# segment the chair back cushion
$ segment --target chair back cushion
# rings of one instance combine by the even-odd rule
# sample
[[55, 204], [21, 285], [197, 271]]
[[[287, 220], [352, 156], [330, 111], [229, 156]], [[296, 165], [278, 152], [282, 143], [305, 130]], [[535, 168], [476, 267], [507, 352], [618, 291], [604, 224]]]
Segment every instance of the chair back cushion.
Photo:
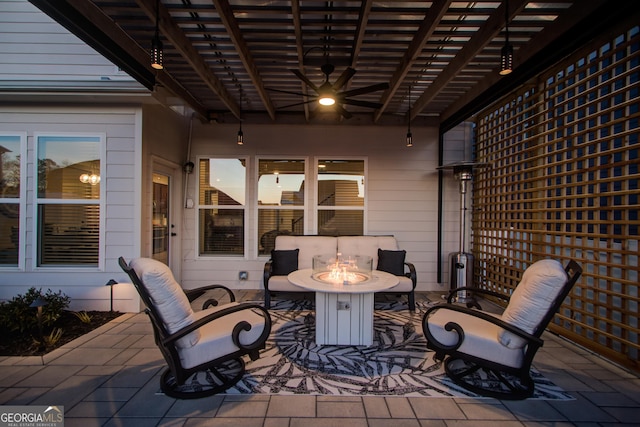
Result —
[[[161, 318], [168, 332], [172, 334], [189, 325], [196, 319], [187, 297], [181, 287], [175, 280], [173, 275], [168, 266], [156, 260], [149, 258], [136, 258], [129, 263], [130, 267], [134, 269], [154, 305], [153, 309]], [[197, 330], [176, 341], [177, 347], [189, 348], [195, 345], [201, 336]]]
[[307, 236], [285, 235], [276, 236], [275, 250], [290, 250], [299, 249], [298, 262], [298, 269], [312, 268], [313, 256], [320, 255], [330, 254], [335, 256], [337, 245], [335, 237], [327, 236]]
[[[519, 328], [529, 333], [533, 333], [549, 311], [568, 279], [567, 275], [563, 267], [557, 260], [545, 259], [536, 262], [526, 269], [519, 284], [518, 284], [511, 297], [508, 305], [501, 316], [502, 320]], [[498, 337], [502, 344], [510, 348], [520, 348], [524, 346], [526, 341], [509, 332], [501, 330]]]
[[394, 236], [340, 236], [337, 238], [338, 242], [337, 251], [344, 255], [366, 255], [372, 257], [372, 264], [374, 267], [378, 265], [378, 249], [389, 250], [393, 251], [398, 250], [397, 242]]

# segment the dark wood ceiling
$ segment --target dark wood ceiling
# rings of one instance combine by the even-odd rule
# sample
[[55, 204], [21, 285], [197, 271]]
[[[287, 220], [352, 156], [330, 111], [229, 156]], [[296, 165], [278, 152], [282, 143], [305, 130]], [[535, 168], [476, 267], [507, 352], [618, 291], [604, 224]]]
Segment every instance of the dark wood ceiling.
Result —
[[[30, 0], [37, 6], [150, 89], [161, 89], [183, 101], [202, 118], [219, 121], [320, 122], [329, 120], [360, 123], [397, 124], [412, 120], [433, 120], [445, 127], [450, 127], [574, 50], [630, 13], [637, 13], [637, 0], [559, 0], [543, 2], [521, 0], [497, 1], [419, 1], [229, 0]], [[319, 87], [326, 79], [320, 68], [327, 61], [336, 67], [329, 80], [333, 83], [350, 66], [357, 71], [342, 90], [354, 90], [374, 84], [387, 83], [388, 89], [352, 96], [354, 100], [380, 104], [379, 109], [350, 104], [342, 106], [354, 117], [349, 119], [326, 110], [301, 94], [315, 94], [292, 70], [296, 70]], [[505, 42], [505, 22], [509, 20], [509, 40], [514, 47], [515, 71], [506, 77], [499, 76], [500, 51]], [[164, 53], [164, 71], [155, 71], [150, 67], [149, 50], [155, 30], [156, 11]]]

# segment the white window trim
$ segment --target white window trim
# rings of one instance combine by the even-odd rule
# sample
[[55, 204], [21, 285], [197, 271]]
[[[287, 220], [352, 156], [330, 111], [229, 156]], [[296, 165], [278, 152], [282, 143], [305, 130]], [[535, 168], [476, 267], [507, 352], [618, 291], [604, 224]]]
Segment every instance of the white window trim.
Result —
[[[253, 185], [250, 185], [251, 173], [253, 165], [251, 156], [232, 156], [234, 155], [225, 156], [207, 155], [197, 156], [194, 176], [196, 180], [196, 189], [195, 193], [196, 197], [194, 221], [196, 230], [193, 248], [196, 260], [205, 260], [209, 261], [216, 260], [247, 260], [250, 252], [248, 249], [248, 226], [251, 222], [251, 202], [253, 195]], [[200, 172], [199, 167], [200, 161], [207, 159], [236, 159], [245, 161], [245, 201], [244, 205], [236, 206], [223, 206], [223, 209], [238, 209], [242, 208], [244, 211], [244, 236], [243, 241], [244, 248], [243, 255], [221, 255], [217, 254], [213, 255], [201, 255], [199, 248], [201, 235], [200, 224], [200, 210], [209, 205], [200, 205]]]
[[17, 266], [8, 266], [6, 265], [0, 266], [0, 271], [24, 271], [25, 267], [26, 228], [27, 223], [25, 214], [27, 207], [26, 203], [27, 195], [27, 184], [28, 180], [26, 175], [28, 170], [27, 165], [27, 132], [0, 132], [0, 136], [11, 136], [18, 137], [20, 141], [20, 191], [18, 204], [20, 212], [18, 226], [19, 224], [18, 262]]
[[[105, 259], [105, 227], [106, 223], [105, 214], [105, 200], [107, 180], [106, 171], [106, 142], [107, 138], [105, 133], [86, 132], [38, 132], [33, 134], [33, 182], [31, 190], [33, 195], [32, 218], [33, 229], [31, 242], [32, 246], [32, 250], [31, 257], [34, 271], [48, 271], [63, 272], [67, 271], [71, 272], [78, 271], [104, 271]], [[98, 266], [38, 266], [38, 259], [38, 206], [41, 204], [59, 203], [61, 199], [39, 199], [37, 191], [38, 180], [37, 179], [37, 166], [38, 140], [42, 137], [76, 137], [99, 138], [100, 142], [100, 174], [101, 178], [99, 202], [94, 204], [99, 206], [100, 213], [99, 218], [99, 245]], [[69, 200], [65, 199], [64, 204], [92, 204], [85, 200]]]
[[[253, 180], [254, 194], [251, 202], [255, 208], [250, 209], [255, 213], [253, 223], [253, 228], [255, 236], [255, 244], [253, 245], [251, 253], [254, 259], [269, 259], [271, 255], [258, 255], [258, 244], [260, 237], [258, 234], [258, 211], [261, 209], [303, 210], [305, 218], [304, 223], [304, 234], [308, 234], [307, 231], [310, 230], [310, 223], [308, 218], [311, 214], [309, 210], [311, 195], [307, 185], [310, 181], [311, 175], [310, 156], [295, 156], [259, 155], [255, 157], [255, 163], [253, 173]], [[304, 170], [304, 177], [305, 187], [304, 202], [302, 206], [266, 206], [262, 207], [258, 205], [258, 179], [259, 171], [258, 171], [260, 160], [303, 160], [305, 165]]]
[[[313, 159], [313, 198], [312, 211], [309, 216], [314, 218], [310, 218], [310, 229], [312, 230], [312, 234], [318, 234], [318, 228], [317, 219], [319, 215], [318, 212], [322, 210], [363, 210], [363, 235], [367, 235], [368, 231], [367, 223], [368, 225], [368, 191], [369, 185], [368, 160], [368, 156], [315, 156]], [[364, 189], [364, 200], [362, 206], [336, 206], [325, 209], [319, 209], [317, 197], [318, 187], [318, 172], [317, 172], [319, 160], [355, 160], [364, 162], [363, 169], [365, 182]]]

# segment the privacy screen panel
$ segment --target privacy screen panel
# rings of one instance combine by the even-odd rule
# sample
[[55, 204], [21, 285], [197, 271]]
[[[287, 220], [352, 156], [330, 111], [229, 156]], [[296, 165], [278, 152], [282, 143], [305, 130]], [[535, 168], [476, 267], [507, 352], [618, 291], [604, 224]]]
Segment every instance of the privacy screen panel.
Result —
[[477, 116], [476, 160], [491, 164], [474, 172], [473, 193], [473, 249], [475, 256], [475, 280], [480, 286], [507, 294], [512, 292], [525, 269], [539, 258], [555, 258], [564, 263], [573, 258], [583, 266], [582, 276], [551, 325], [551, 329], [627, 366], [638, 369], [638, 261], [639, 203], [638, 138], [640, 134], [640, 35], [636, 26], [612, 40], [591, 46]]

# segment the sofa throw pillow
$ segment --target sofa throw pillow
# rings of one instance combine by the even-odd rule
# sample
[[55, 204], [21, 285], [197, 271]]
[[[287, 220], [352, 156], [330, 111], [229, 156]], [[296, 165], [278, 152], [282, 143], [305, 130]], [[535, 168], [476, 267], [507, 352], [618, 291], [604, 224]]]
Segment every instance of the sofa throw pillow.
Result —
[[404, 275], [404, 265], [406, 254], [406, 250], [386, 250], [378, 249], [378, 259], [377, 270], [386, 272], [395, 275]]
[[292, 250], [271, 250], [272, 268], [272, 275], [287, 275], [292, 272], [298, 269], [298, 259], [299, 249]]

